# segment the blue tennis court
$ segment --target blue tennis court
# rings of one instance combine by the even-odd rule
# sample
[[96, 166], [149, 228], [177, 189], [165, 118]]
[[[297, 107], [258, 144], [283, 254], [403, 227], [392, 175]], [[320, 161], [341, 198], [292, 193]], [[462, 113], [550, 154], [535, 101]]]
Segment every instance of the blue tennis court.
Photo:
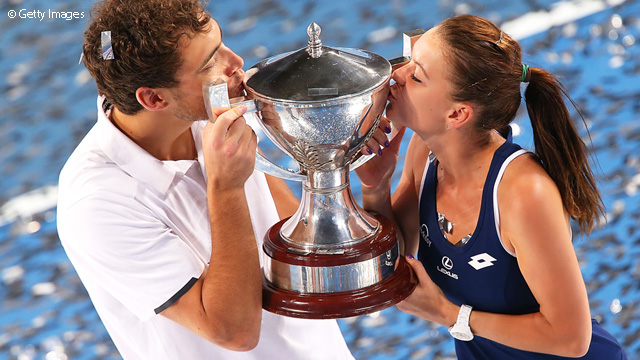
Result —
[[[245, 70], [264, 58], [306, 46], [306, 28], [312, 21], [322, 25], [322, 40], [325, 45], [367, 49], [391, 59], [402, 54], [401, 32], [431, 26], [450, 16], [466, 13], [487, 17], [519, 40], [524, 52], [523, 61], [534, 67], [542, 67], [558, 75], [584, 113], [586, 127], [574, 113], [580, 133], [595, 150], [593, 165], [607, 209], [607, 224], [587, 235], [573, 239], [589, 294], [592, 316], [617, 338], [631, 359], [640, 359], [640, 45], [640, 2], [635, 0], [581, 0], [569, 1], [535, 0], [504, 1], [486, 0], [455, 1], [359, 0], [236, 0], [213, 1], [207, 6], [223, 29], [225, 43], [245, 59]], [[58, 174], [68, 156], [96, 120], [96, 85], [79, 61], [84, 28], [89, 17], [90, 1], [1, 0], [0, 5], [0, 161], [0, 359], [115, 359], [120, 358], [59, 242], [56, 230], [55, 200]], [[452, 338], [444, 328], [391, 308], [371, 315], [338, 320], [345, 337], [356, 359], [455, 359]], [[526, 112], [523, 107], [514, 128], [518, 143], [530, 148], [534, 145]], [[265, 139], [260, 145], [269, 156], [286, 164], [286, 157]], [[52, 13], [79, 13], [73, 18], [52, 17]], [[360, 196], [356, 177], [352, 179], [354, 194]]]

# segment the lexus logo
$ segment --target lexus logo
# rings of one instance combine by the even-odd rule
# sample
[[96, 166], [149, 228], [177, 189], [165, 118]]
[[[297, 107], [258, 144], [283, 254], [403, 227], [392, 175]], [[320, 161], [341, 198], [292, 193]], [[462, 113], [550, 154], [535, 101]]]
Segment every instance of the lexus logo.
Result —
[[453, 262], [452, 261], [449, 257], [445, 256], [442, 259], [442, 264], [447, 270], [451, 270], [453, 266]]
[[423, 240], [426, 242], [428, 247], [430, 247], [432, 243], [429, 237], [429, 233], [428, 228], [426, 224], [422, 224], [420, 230], [421, 235]]

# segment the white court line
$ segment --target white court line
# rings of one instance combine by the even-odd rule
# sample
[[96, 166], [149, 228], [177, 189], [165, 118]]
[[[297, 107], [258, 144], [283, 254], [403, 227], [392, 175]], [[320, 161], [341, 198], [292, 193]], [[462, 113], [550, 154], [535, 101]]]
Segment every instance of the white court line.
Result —
[[531, 12], [527, 13], [515, 19], [503, 23], [500, 27], [503, 31], [515, 39], [520, 40], [539, 33], [546, 31], [555, 26], [560, 26], [601, 11], [613, 6], [619, 5], [625, 2], [625, 0], [566, 0], [552, 4], [550, 10]]
[[57, 202], [58, 186], [56, 185], [49, 185], [44, 187], [34, 190], [18, 196], [10, 200], [0, 207], [0, 226], [13, 222], [19, 219], [30, 219], [33, 215], [41, 213], [55, 207]]
[[[550, 9], [545, 11], [530, 12], [502, 24], [501, 29], [515, 39], [519, 40], [546, 31], [555, 26], [563, 25], [606, 9], [610, 7], [622, 4], [626, 0], [568, 0], [557, 2], [551, 5]], [[28, 219], [32, 216], [55, 207], [57, 202], [57, 185], [50, 185], [24, 194], [12, 199], [0, 207], [0, 226], [13, 222], [19, 219]]]

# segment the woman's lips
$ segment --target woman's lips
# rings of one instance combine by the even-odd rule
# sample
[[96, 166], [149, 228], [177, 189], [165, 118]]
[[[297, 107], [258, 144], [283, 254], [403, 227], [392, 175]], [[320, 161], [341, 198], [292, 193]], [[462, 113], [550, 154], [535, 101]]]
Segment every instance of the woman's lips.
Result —
[[396, 98], [393, 94], [393, 89], [391, 89], [388, 96], [387, 100], [390, 101], [395, 101], [396, 99]]

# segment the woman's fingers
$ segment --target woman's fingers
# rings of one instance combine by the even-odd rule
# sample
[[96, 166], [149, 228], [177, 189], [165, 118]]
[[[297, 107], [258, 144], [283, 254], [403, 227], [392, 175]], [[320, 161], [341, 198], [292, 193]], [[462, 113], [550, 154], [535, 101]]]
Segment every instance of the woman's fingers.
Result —
[[388, 140], [384, 132], [378, 127], [372, 137], [363, 148], [362, 151], [363, 154], [373, 154], [382, 155], [382, 148], [389, 146]]
[[[404, 127], [399, 130], [394, 131], [389, 120], [382, 116], [377, 129], [372, 137], [363, 148], [361, 152], [366, 155], [369, 154], [374, 154], [381, 155], [385, 152], [384, 148], [392, 147], [392, 152], [397, 152], [406, 129]], [[391, 135], [393, 131], [393, 137]]]
[[406, 259], [409, 264], [412, 268], [417, 277], [420, 284], [424, 284], [432, 282], [431, 281], [431, 280], [425, 269], [423, 265], [420, 261], [413, 258], [414, 257], [408, 257], [407, 255]]

